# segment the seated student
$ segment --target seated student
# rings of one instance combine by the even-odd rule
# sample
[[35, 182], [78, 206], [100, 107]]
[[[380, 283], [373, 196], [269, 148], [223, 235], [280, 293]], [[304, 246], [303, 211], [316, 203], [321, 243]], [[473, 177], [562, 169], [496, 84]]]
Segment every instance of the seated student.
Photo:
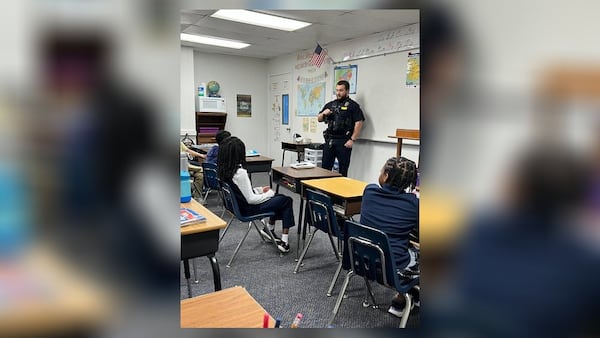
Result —
[[[275, 236], [279, 250], [285, 254], [290, 251], [288, 236], [289, 228], [294, 226], [293, 201], [291, 197], [279, 194], [275, 194], [269, 187], [264, 187], [254, 190], [251, 185], [250, 178], [245, 168], [244, 170], [246, 149], [244, 143], [238, 138], [234, 136], [228, 138], [221, 144], [217, 160], [217, 174], [219, 179], [230, 184], [243, 214], [254, 214], [266, 212], [275, 212], [275, 216], [269, 219], [269, 229], [275, 234], [273, 230], [276, 220], [282, 220], [283, 228], [281, 238]], [[266, 238], [270, 238], [263, 228], [261, 235]]]
[[[419, 210], [419, 198], [413, 193], [417, 180], [417, 170], [414, 162], [404, 157], [392, 157], [385, 162], [379, 177], [379, 184], [369, 184], [364, 190], [362, 202], [360, 223], [381, 230], [387, 234], [389, 239], [392, 253], [397, 265], [399, 274], [405, 275], [407, 271], [414, 273], [418, 268], [418, 250], [409, 243], [409, 234], [416, 231], [418, 234]], [[400, 317], [404, 302], [403, 297], [396, 296], [393, 301], [389, 312]], [[418, 305], [418, 294], [411, 294]]]
[[205, 160], [206, 155], [197, 152], [189, 148], [182, 142], [180, 142], [180, 151], [188, 153], [188, 169], [191, 175], [194, 179], [193, 183], [196, 188], [197, 189], [193, 189], [194, 198], [198, 198], [202, 197], [198, 195], [201, 190], [202, 192], [203, 184], [203, 173], [201, 163], [196, 161], [190, 160], [190, 157], [199, 157]]
[[217, 144], [212, 147], [208, 152], [205, 158], [206, 158], [206, 162], [215, 164], [217, 163], [217, 159], [219, 148], [219, 147], [223, 142], [226, 139], [231, 136], [231, 132], [224, 130], [222, 130], [217, 133], [215, 137], [216, 139]]
[[189, 148], [182, 142], [180, 142], [180, 151], [182, 152], [186, 152], [189, 156], [193, 158], [195, 157], [199, 157], [203, 159], [206, 159], [207, 157], [206, 155], [199, 153]]

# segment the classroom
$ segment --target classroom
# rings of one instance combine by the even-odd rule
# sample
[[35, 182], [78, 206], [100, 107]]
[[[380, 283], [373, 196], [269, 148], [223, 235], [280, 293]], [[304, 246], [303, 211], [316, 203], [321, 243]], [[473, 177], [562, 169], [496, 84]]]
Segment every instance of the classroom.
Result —
[[[420, 14], [417, 9], [371, 10], [186, 10], [180, 12], [181, 29], [180, 124], [182, 188], [182, 209], [200, 214], [201, 222], [181, 227], [181, 328], [219, 327], [380, 328], [419, 328], [418, 274], [393, 278], [395, 265], [377, 257], [363, 264], [372, 264], [378, 272], [368, 278], [368, 267], [341, 267], [345, 257], [356, 266], [360, 244], [348, 249], [345, 220], [353, 221], [360, 230], [363, 191], [368, 184], [378, 184], [383, 167], [387, 168], [391, 157], [401, 156], [407, 159], [393, 164], [412, 163], [417, 184], [400, 191], [416, 201], [416, 221], [411, 232], [410, 245], [418, 248], [418, 172], [420, 136], [419, 127], [419, 36]], [[275, 222], [274, 232], [286, 237], [271, 236], [267, 230], [268, 210], [260, 217], [239, 212], [252, 203], [246, 196], [237, 171], [228, 183], [218, 180], [224, 173], [216, 168], [234, 155], [239, 140], [245, 145], [246, 157], [242, 165], [257, 196], [276, 193], [282, 202], [290, 199], [294, 222], [288, 233], [281, 233], [286, 213]], [[344, 100], [341, 108], [333, 104], [329, 113], [335, 116], [348, 108], [357, 111], [352, 100], [360, 106], [362, 125], [356, 119], [343, 138], [330, 137], [336, 122], [329, 122], [324, 105]], [[337, 155], [335, 163], [331, 152], [336, 141], [352, 152], [346, 175]], [[275, 28], [262, 16], [266, 14], [286, 23], [291, 20], [301, 28]], [[386, 241], [380, 258], [393, 257]], [[222, 149], [212, 165], [208, 164], [212, 150]], [[399, 298], [405, 311], [391, 311]], [[333, 167], [323, 169], [323, 159], [332, 159]], [[210, 45], [224, 40], [234, 47]], [[330, 232], [316, 230], [324, 221]], [[325, 195], [325, 202], [315, 201]], [[250, 21], [256, 16], [259, 23]]]

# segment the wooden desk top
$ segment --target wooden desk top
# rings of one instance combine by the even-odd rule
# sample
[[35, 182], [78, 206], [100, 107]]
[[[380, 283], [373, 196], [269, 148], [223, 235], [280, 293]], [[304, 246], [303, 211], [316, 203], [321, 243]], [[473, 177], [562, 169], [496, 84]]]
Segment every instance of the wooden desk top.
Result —
[[[181, 328], [262, 328], [265, 311], [263, 307], [249, 294], [245, 288], [238, 286], [180, 301], [181, 302]], [[269, 315], [269, 327], [273, 329], [275, 322], [273, 318]]]
[[443, 251], [449, 248], [453, 248], [463, 236], [465, 230], [467, 230], [466, 224], [469, 212], [468, 208], [462, 196], [458, 195], [454, 192], [445, 190], [438, 190], [434, 188], [430, 188], [424, 192], [420, 192], [420, 225], [419, 232], [420, 242], [427, 246], [428, 258], [431, 249], [432, 252]]
[[271, 158], [264, 156], [260, 155], [258, 156], [252, 156], [246, 157], [246, 162], [267, 162], [265, 161], [271, 162], [275, 160]]
[[107, 323], [115, 309], [114, 297], [108, 291], [81, 274], [79, 267], [73, 266], [62, 258], [58, 252], [48, 247], [33, 244], [31, 248], [20, 259], [0, 267], [0, 289], [8, 293], [2, 295], [2, 303], [3, 309], [0, 313], [0, 331], [3, 336], [51, 336], [73, 330], [77, 331], [89, 329], [91, 331]]
[[346, 199], [349, 198], [362, 197], [364, 190], [368, 183], [350, 178], [344, 177], [334, 177], [332, 178], [327, 178], [308, 180], [302, 181], [302, 184], [307, 187], [312, 187], [332, 194]]
[[287, 176], [296, 179], [310, 179], [332, 177], [338, 177], [342, 174], [318, 167], [313, 168], [309, 169], [297, 169], [290, 167], [273, 167], [272, 170], [280, 173], [285, 176]]
[[419, 140], [420, 138], [420, 130], [414, 129], [397, 129], [396, 131], [396, 135], [392, 136], [388, 136], [388, 138], [405, 139]]
[[225, 228], [226, 226], [226, 222], [217, 216], [205, 207], [198, 202], [193, 199], [189, 202], [185, 203], [180, 203], [180, 206], [191, 209], [195, 211], [201, 215], [207, 218], [207, 221], [202, 223], [181, 227], [181, 235], [188, 235], [196, 233], [205, 232]]

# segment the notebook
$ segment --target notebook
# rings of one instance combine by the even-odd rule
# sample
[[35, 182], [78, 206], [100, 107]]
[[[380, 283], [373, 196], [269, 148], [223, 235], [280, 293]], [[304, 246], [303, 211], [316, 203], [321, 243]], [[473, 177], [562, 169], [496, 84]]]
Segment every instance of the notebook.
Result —
[[182, 227], [185, 226], [206, 222], [206, 218], [193, 210], [188, 208], [180, 208], [180, 224]]

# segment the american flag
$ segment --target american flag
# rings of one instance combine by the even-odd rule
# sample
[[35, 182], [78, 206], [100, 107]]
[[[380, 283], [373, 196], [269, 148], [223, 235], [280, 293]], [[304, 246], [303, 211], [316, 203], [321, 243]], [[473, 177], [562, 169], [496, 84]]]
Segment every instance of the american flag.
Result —
[[316, 47], [310, 60], [310, 64], [317, 66], [319, 68], [323, 63], [327, 55], [327, 50], [323, 48], [317, 43], [317, 47]]

